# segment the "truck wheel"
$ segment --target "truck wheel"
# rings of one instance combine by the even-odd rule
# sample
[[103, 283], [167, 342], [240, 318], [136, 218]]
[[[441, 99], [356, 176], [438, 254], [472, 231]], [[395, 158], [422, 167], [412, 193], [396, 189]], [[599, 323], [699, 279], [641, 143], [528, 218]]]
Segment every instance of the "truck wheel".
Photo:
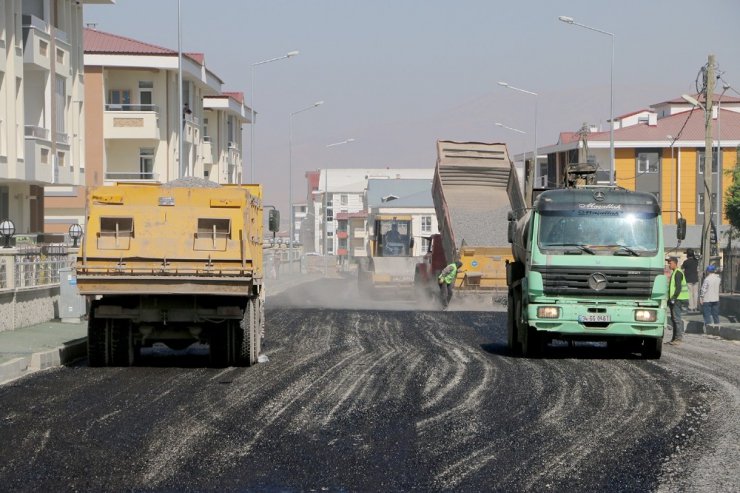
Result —
[[258, 317], [257, 313], [258, 309], [254, 299], [250, 298], [247, 303], [243, 319], [240, 323], [242, 337], [242, 341], [240, 355], [240, 362], [248, 366], [254, 365], [257, 361], [259, 347], [258, 346], [258, 329], [257, 325]]
[[91, 367], [101, 367], [106, 365], [106, 340], [107, 330], [105, 320], [100, 320], [95, 318], [95, 313], [98, 303], [93, 301], [91, 305], [88, 317], [88, 333], [87, 342], [88, 364]]
[[511, 355], [521, 355], [521, 345], [518, 340], [515, 305], [514, 296], [509, 292], [507, 300], [507, 342], [509, 351]]
[[522, 344], [522, 350], [524, 355], [529, 358], [538, 358], [542, 356], [546, 342], [545, 337], [538, 334], [535, 328], [531, 326], [526, 326], [526, 334], [524, 338], [524, 342]]
[[134, 361], [134, 348], [133, 333], [129, 321], [125, 320], [121, 321], [111, 321], [110, 325], [110, 365], [127, 367], [132, 365]]
[[645, 338], [643, 342], [641, 354], [644, 359], [660, 359], [662, 353], [662, 349], [663, 343], [662, 338]]

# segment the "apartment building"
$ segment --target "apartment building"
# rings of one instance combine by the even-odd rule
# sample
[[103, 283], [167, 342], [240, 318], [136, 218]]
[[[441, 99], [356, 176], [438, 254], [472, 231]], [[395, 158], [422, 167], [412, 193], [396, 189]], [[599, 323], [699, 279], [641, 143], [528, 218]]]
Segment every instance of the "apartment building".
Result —
[[16, 234], [31, 234], [43, 231], [44, 205], [43, 187], [54, 184], [70, 186], [84, 182], [85, 173], [83, 99], [83, 48], [82, 35], [83, 4], [110, 4], [114, 1], [36, 0], [7, 0], [0, 2], [0, 118], [0, 220], [9, 219], [14, 223]]
[[[367, 214], [366, 192], [369, 180], [408, 179], [419, 179], [431, 181], [434, 172], [432, 168], [395, 169], [391, 168], [375, 168], [373, 169], [320, 169], [317, 177], [311, 175], [312, 182], [316, 187], [309, 187], [309, 198], [307, 216], [312, 220], [313, 225], [302, 229], [309, 234], [313, 233], [313, 238], [307, 237], [304, 241], [313, 245], [313, 252], [324, 252], [324, 240], [326, 244], [326, 254], [335, 255], [341, 249], [346, 254], [353, 256], [365, 256], [365, 221]], [[351, 235], [355, 240], [351, 243], [339, 240], [348, 240]], [[343, 230], [339, 232], [340, 220]], [[353, 229], [351, 234], [346, 228]]]
[[[84, 32], [85, 116], [86, 134], [85, 147], [86, 161], [84, 186], [95, 186], [119, 182], [164, 183], [182, 177], [194, 176], [220, 183], [237, 183], [241, 181], [242, 163], [242, 125], [249, 122], [249, 114], [240, 92], [222, 92], [223, 81], [205, 65], [205, 55], [198, 53], [183, 54], [181, 64], [183, 105], [179, 105], [178, 76], [178, 51], [98, 30], [86, 28]], [[65, 232], [72, 223], [83, 223], [85, 187], [47, 187], [45, 229], [49, 232]], [[180, 159], [180, 137], [182, 141], [182, 159]]]
[[[674, 225], [679, 215], [687, 220], [690, 230], [683, 247], [697, 247], [704, 218], [704, 192], [705, 170], [712, 175], [708, 179], [710, 187], [712, 220], [723, 230], [727, 223], [724, 213], [724, 198], [731, 181], [730, 171], [736, 166], [737, 149], [740, 144], [740, 98], [715, 93], [711, 117], [713, 154], [711, 168], [705, 166], [705, 115], [702, 107], [696, 107], [681, 97], [658, 103], [614, 118], [615, 175], [617, 185], [628, 189], [649, 192], [657, 196], [662, 206], [664, 224]], [[565, 165], [578, 161], [584, 143], [576, 132], [562, 132], [556, 144], [539, 149], [539, 155], [547, 155], [547, 167], [541, 171], [548, 186], [555, 186], [562, 182]], [[610, 139], [609, 131], [586, 130], [588, 149], [587, 161], [599, 164], [599, 175], [601, 182], [608, 182]], [[667, 244], [675, 236], [666, 234]]]

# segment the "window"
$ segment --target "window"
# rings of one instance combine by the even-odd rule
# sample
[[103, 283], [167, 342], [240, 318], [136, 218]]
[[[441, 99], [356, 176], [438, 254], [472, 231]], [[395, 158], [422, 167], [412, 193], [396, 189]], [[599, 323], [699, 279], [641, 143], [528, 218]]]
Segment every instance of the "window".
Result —
[[57, 49], [56, 52], [56, 62], [59, 64], [64, 64], [64, 59], [65, 59], [64, 55], [65, 55], [64, 51], [60, 49]]
[[210, 142], [210, 136], [208, 128], [209, 120], [208, 118], [203, 118], [203, 136], [204, 142]]
[[[705, 150], [697, 150], [697, 165], [699, 174], [704, 174], [705, 160]], [[712, 173], [717, 173], [718, 168], [718, 164], [717, 160], [718, 156], [718, 153], [714, 152], [712, 154]]]
[[430, 242], [429, 238], [424, 237], [423, 239], [422, 237], [422, 252], [425, 253], [429, 251]]
[[148, 111], [152, 110], [153, 100], [153, 81], [138, 81], [139, 93], [139, 99], [142, 111]]
[[327, 221], [333, 221], [334, 218], [333, 213], [333, 209], [328, 207], [326, 211]]
[[422, 216], [421, 221], [421, 229], [422, 233], [431, 233], [432, 229], [432, 217], [430, 216]]
[[109, 105], [115, 105], [116, 107], [109, 109], [124, 109], [120, 106], [125, 105], [130, 105], [131, 101], [130, 90], [125, 90], [114, 89], [109, 92]]
[[154, 150], [153, 148], [140, 148], [140, 155], [139, 159], [140, 163], [140, 179], [153, 179]]
[[657, 173], [659, 168], [659, 153], [651, 151], [649, 152], [638, 152], [637, 159], [637, 173], [640, 174], [653, 173]]
[[65, 119], [66, 113], [65, 109], [66, 103], [66, 83], [65, 78], [57, 75], [55, 81], [56, 111], [56, 133], [66, 133]]
[[41, 164], [49, 164], [49, 155], [50, 153], [49, 149], [45, 148], [41, 148], [40, 151], [40, 158]]
[[346, 194], [341, 194], [340, 197], [340, 205], [343, 206], [347, 206], [348, 204], [348, 195]]

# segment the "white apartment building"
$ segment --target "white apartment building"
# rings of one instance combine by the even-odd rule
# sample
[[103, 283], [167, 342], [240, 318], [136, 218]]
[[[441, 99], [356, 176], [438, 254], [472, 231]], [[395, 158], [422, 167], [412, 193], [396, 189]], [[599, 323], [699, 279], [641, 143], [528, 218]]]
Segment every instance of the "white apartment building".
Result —
[[[319, 181], [310, 198], [308, 216], [313, 216], [314, 228], [314, 237], [305, 239], [313, 242], [314, 251], [324, 253], [324, 238], [327, 244], [326, 251], [329, 255], [339, 254], [346, 255], [351, 252], [353, 256], [360, 251], [359, 247], [352, 248], [340, 246], [345, 244], [339, 240], [353, 238], [357, 235], [364, 235], [359, 225], [354, 232], [337, 231], [338, 223], [337, 216], [342, 217], [342, 221], [353, 219], [352, 223], [358, 223], [361, 215], [368, 213], [365, 195], [369, 179], [427, 179], [431, 182], [434, 172], [433, 168], [394, 169], [390, 168], [346, 169], [323, 169], [319, 171]], [[323, 204], [325, 197], [327, 202], [326, 209]]]
[[73, 185], [84, 182], [85, 158], [84, 154], [83, 81], [82, 18], [83, 4], [112, 4], [112, 0], [85, 1], [65, 0], [2, 0], [0, 4], [0, 116], [0, 220], [9, 219], [14, 222], [16, 234], [43, 232], [44, 204], [43, 186], [55, 184]]
[[[87, 28], [84, 32], [86, 155], [85, 185], [94, 186], [124, 181], [165, 183], [181, 177], [194, 176], [220, 183], [237, 183], [241, 181], [242, 163], [242, 125], [249, 121], [249, 112], [244, 104], [242, 92], [222, 93], [223, 81], [205, 66], [205, 55], [197, 53], [183, 54], [181, 65], [183, 106], [179, 105], [178, 76], [178, 52], [121, 36]], [[45, 229], [50, 232], [66, 231], [70, 224], [84, 221], [84, 188], [55, 187], [46, 189], [47, 212]], [[181, 135], [183, 160], [179, 158]]]

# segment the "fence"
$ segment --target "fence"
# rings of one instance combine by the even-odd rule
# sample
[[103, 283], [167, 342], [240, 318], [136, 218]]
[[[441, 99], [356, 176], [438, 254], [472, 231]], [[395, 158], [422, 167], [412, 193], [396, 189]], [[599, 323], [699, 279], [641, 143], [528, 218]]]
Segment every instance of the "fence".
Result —
[[70, 256], [66, 245], [23, 245], [12, 251], [0, 252], [0, 289], [10, 289], [23, 290], [35, 288], [43, 288], [57, 286], [60, 282], [60, 269], [72, 267], [74, 259]]
[[740, 292], [740, 249], [734, 248], [733, 249], [725, 248], [723, 254], [722, 287], [722, 291], [726, 293], [733, 293]]

